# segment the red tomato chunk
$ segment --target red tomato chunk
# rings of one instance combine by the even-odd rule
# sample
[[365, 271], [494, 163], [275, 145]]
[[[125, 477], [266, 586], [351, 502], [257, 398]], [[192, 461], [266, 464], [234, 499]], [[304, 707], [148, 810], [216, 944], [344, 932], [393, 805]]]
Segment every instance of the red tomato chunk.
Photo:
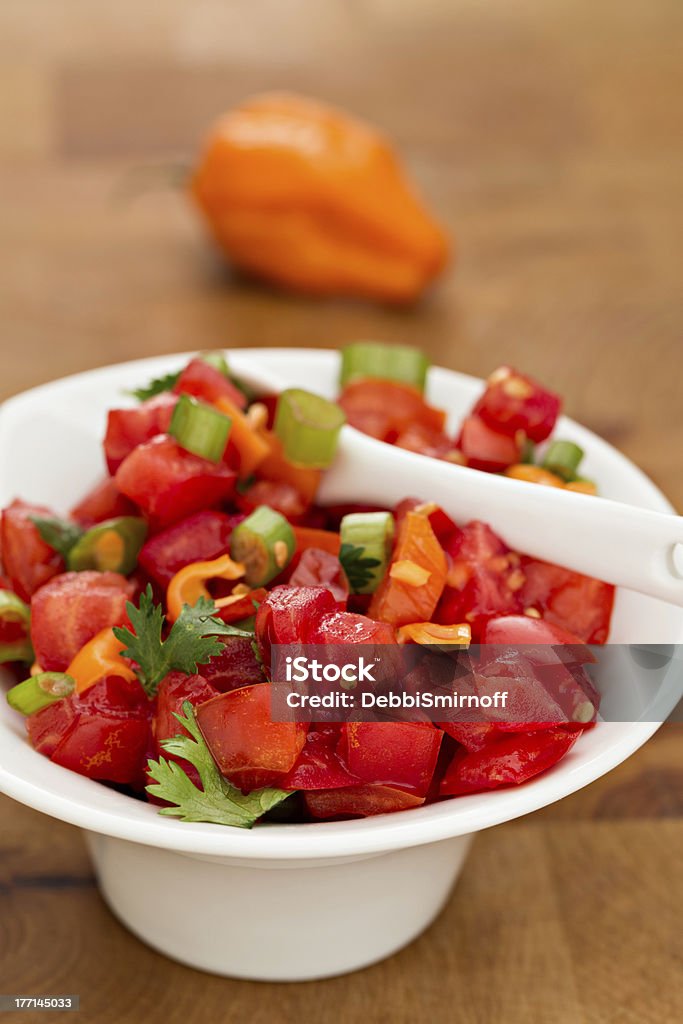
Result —
[[488, 378], [486, 390], [474, 407], [473, 413], [495, 430], [514, 436], [520, 430], [536, 443], [548, 438], [554, 427], [561, 408], [561, 400], [556, 394], [542, 387], [532, 379], [507, 366], [502, 366]]
[[455, 796], [519, 784], [548, 769], [563, 757], [577, 740], [581, 730], [577, 728], [559, 727], [539, 732], [514, 735], [491, 744], [478, 751], [456, 754], [443, 780], [440, 790], [442, 796]]
[[64, 671], [83, 645], [106, 627], [123, 624], [126, 617], [125, 604], [132, 596], [135, 585], [117, 573], [109, 572], [84, 571], [67, 573], [57, 576], [38, 591], [31, 602], [31, 637], [37, 661], [44, 671]]
[[28, 601], [41, 586], [64, 569], [64, 562], [60, 555], [43, 541], [31, 517], [51, 518], [54, 514], [44, 506], [32, 505], [16, 500], [3, 510], [0, 525], [0, 544], [4, 569], [12, 588], [24, 601]]
[[140, 551], [138, 562], [142, 569], [164, 590], [178, 571], [193, 562], [214, 560], [228, 551], [231, 533], [239, 518], [211, 510], [197, 512], [149, 538]]
[[139, 404], [133, 408], [110, 410], [104, 442], [105, 457], [110, 474], [114, 475], [127, 456], [138, 446], [158, 435], [167, 432], [178, 396], [166, 392]]
[[423, 798], [428, 791], [436, 765], [443, 734], [441, 730], [428, 723], [378, 722], [348, 722], [343, 725], [337, 750], [350, 772], [355, 775], [363, 782], [405, 789]]

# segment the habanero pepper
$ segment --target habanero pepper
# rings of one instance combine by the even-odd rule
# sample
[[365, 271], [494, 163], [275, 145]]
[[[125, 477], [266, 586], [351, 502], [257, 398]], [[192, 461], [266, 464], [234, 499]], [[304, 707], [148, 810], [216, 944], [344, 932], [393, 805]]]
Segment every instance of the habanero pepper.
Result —
[[413, 302], [446, 265], [449, 247], [445, 234], [424, 207], [387, 141], [372, 126], [324, 103], [293, 94], [269, 93], [252, 97], [222, 117], [211, 132], [191, 180], [190, 190], [222, 251], [234, 265], [278, 286], [311, 295], [348, 295], [395, 303]]

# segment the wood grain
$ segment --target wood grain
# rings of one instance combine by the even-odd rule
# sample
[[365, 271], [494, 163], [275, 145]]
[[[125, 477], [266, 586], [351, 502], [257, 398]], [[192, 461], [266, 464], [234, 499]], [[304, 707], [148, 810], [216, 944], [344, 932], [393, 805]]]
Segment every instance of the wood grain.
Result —
[[[502, 361], [515, 361], [564, 393], [568, 413], [593, 427], [639, 463], [683, 509], [683, 306], [681, 300], [683, 125], [682, 5], [674, 0], [574, 0], [450, 3], [446, 0], [260, 0], [253, 4], [168, 0], [163, 3], [5, 0], [0, 13], [0, 398], [63, 374], [127, 358], [215, 345], [335, 346], [361, 336], [419, 344], [439, 363], [482, 376]], [[97, 894], [79, 833], [3, 799], [0, 803], [0, 991], [81, 992], [84, 1020], [104, 1024], [218, 1021], [408, 1022], [666, 1024], [683, 1018], [680, 954], [683, 828], [682, 727], [671, 725], [615, 773], [559, 804], [479, 836], [455, 895], [434, 928], [392, 959], [349, 978], [304, 985], [258, 985], [208, 977], [171, 963], [140, 944], [114, 921]], [[301, 89], [347, 106], [379, 123], [396, 139], [423, 192], [457, 239], [458, 263], [420, 307], [402, 312], [359, 303], [305, 302], [234, 280], [213, 254], [183, 194], [158, 186], [124, 201], [125, 186], [170, 159], [190, 159], [203, 132], [218, 112], [250, 91], [276, 87]]]

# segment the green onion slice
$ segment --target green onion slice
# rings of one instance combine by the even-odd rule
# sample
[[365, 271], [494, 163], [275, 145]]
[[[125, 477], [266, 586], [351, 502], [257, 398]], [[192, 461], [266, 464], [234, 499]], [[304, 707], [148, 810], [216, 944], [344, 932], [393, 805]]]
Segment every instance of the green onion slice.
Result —
[[201, 352], [199, 356], [201, 360], [220, 372], [226, 379], [230, 377], [229, 367], [224, 355], [220, 349]]
[[69, 551], [67, 557], [67, 568], [72, 571], [93, 570], [104, 571], [113, 571], [127, 575], [135, 569], [139, 553], [147, 534], [147, 524], [143, 518], [126, 516], [103, 521], [87, 531], [83, 535]]
[[323, 469], [329, 466], [336, 453], [339, 433], [345, 421], [345, 414], [338, 405], [310, 392], [294, 388], [283, 391], [278, 399], [274, 428], [276, 434], [282, 441], [285, 457], [296, 465]]
[[15, 623], [19, 625], [24, 634], [10, 641], [0, 644], [0, 664], [18, 661], [29, 662], [33, 660], [33, 651], [29, 636], [30, 622], [30, 607], [11, 591], [7, 590], [0, 590], [0, 620], [10, 623]]
[[430, 364], [426, 356], [417, 348], [404, 345], [392, 345], [369, 341], [350, 344], [342, 350], [340, 381], [341, 387], [358, 378], [377, 378], [407, 384], [423, 393], [425, 387], [427, 371]]
[[546, 452], [543, 462], [543, 467], [553, 472], [564, 479], [569, 481], [575, 479], [578, 468], [584, 456], [584, 450], [571, 441], [563, 440], [556, 440], [551, 443]]
[[257, 587], [268, 583], [288, 565], [295, 552], [296, 542], [292, 527], [283, 515], [267, 506], [260, 506], [232, 531], [230, 546], [231, 558], [246, 565], [245, 580], [250, 587]]
[[394, 518], [390, 512], [374, 512], [370, 513], [350, 513], [342, 518], [340, 529], [341, 546], [339, 558], [353, 592], [367, 594], [374, 592], [385, 575], [390, 558], [395, 528]]
[[533, 465], [535, 461], [536, 444], [528, 437], [524, 439], [521, 450], [520, 459], [520, 463]]
[[24, 715], [30, 715], [43, 709], [55, 703], [74, 692], [75, 682], [73, 678], [67, 674], [55, 672], [44, 672], [31, 677], [16, 685], [7, 692], [7, 700], [11, 707]]
[[185, 450], [215, 463], [219, 462], [224, 454], [232, 423], [230, 418], [207, 404], [191, 396], [182, 394], [174, 409], [168, 434], [174, 437]]

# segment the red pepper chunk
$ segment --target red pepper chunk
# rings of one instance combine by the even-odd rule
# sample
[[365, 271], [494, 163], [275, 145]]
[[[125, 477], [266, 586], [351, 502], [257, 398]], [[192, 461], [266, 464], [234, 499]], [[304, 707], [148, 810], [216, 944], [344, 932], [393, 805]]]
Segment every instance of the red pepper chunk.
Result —
[[132, 408], [109, 410], [106, 433], [103, 444], [106, 461], [110, 474], [114, 475], [126, 457], [138, 446], [167, 431], [169, 427], [173, 411], [177, 402], [177, 396], [170, 393], [163, 393]]
[[239, 787], [248, 790], [275, 783], [293, 767], [304, 745], [307, 726], [301, 723], [271, 721], [271, 686], [265, 683], [240, 688], [221, 694], [196, 708], [196, 719], [206, 742], [221, 772]]
[[513, 436], [519, 431], [523, 431], [531, 440], [538, 443], [546, 439], [553, 430], [561, 408], [561, 399], [554, 393], [544, 388], [531, 378], [522, 374], [508, 366], [502, 366], [488, 378], [486, 390], [474, 407], [473, 413], [494, 429]]
[[359, 780], [349, 772], [336, 753], [334, 748], [337, 740], [337, 731], [332, 729], [309, 732], [301, 752], [294, 766], [279, 783], [280, 788], [287, 790], [327, 790], [359, 785]]
[[187, 565], [199, 561], [211, 561], [228, 552], [231, 533], [239, 518], [216, 511], [208, 510], [198, 512], [172, 525], [148, 539], [142, 547], [138, 559], [139, 566], [161, 587], [166, 588], [175, 574]]
[[343, 725], [337, 751], [350, 772], [363, 782], [406, 789], [418, 796], [424, 797], [428, 791], [436, 765], [443, 733], [430, 723], [376, 722], [348, 722]]
[[167, 526], [200, 510], [217, 505], [233, 495], [236, 478], [235, 472], [222, 464], [215, 465], [198, 456], [186, 451], [170, 437], [161, 435], [136, 447], [125, 459], [116, 472], [116, 482], [121, 492], [134, 501], [157, 529]]
[[576, 741], [581, 732], [580, 728], [559, 727], [530, 733], [515, 734], [486, 746], [482, 750], [456, 754], [443, 779], [440, 789], [441, 796], [456, 796], [520, 784], [551, 767], [563, 757]]
[[29, 601], [34, 593], [49, 580], [64, 570], [64, 562], [61, 556], [42, 539], [32, 517], [50, 518], [55, 514], [45, 507], [16, 500], [2, 511], [0, 523], [0, 546], [5, 574], [9, 579], [13, 591], [24, 601]]
[[405, 810], [423, 805], [425, 798], [403, 790], [388, 786], [366, 785], [337, 789], [305, 792], [305, 803], [312, 818], [330, 820], [342, 818], [365, 817]]
[[221, 398], [226, 398], [241, 409], [245, 408], [247, 403], [246, 396], [227, 378], [217, 369], [201, 358], [193, 358], [182, 372], [173, 390], [178, 394], [185, 393], [199, 398], [208, 403], [215, 403]]

